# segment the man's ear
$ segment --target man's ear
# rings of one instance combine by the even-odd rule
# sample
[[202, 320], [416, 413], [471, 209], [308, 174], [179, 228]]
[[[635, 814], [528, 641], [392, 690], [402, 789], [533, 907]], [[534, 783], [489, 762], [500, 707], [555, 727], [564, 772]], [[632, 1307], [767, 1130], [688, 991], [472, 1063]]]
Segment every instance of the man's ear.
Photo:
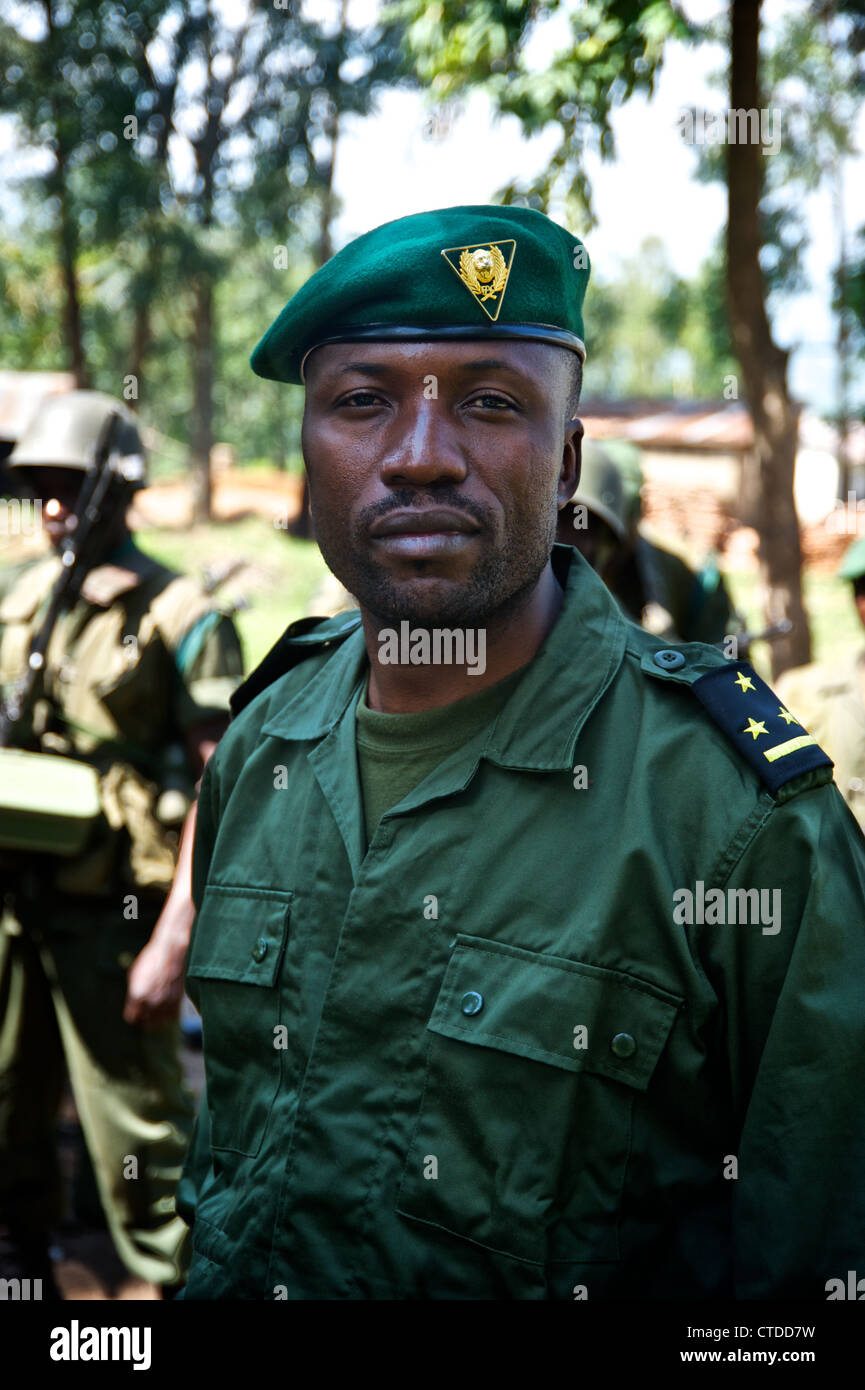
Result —
[[581, 448], [584, 429], [582, 421], [575, 417], [566, 426], [561, 469], [559, 479], [558, 494], [559, 508], [570, 501], [578, 487], [581, 473]]

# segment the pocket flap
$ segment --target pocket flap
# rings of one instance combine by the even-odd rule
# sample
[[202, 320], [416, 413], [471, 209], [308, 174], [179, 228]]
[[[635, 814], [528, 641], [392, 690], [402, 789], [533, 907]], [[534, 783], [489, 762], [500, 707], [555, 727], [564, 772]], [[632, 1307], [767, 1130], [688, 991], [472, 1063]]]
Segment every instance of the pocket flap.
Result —
[[627, 974], [459, 934], [428, 1027], [434, 1032], [460, 1041], [516, 1054], [573, 1072], [591, 1071], [645, 1091], [683, 999]]
[[285, 942], [294, 894], [289, 891], [215, 885], [209, 884], [206, 888], [196, 922], [186, 973], [189, 978], [222, 979], [241, 983], [272, 987], [275, 982]]

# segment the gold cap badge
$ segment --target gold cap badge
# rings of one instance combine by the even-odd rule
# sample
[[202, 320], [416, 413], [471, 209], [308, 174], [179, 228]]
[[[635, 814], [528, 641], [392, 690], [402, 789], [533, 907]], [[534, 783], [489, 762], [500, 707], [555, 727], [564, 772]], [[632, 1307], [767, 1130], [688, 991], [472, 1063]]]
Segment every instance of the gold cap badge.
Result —
[[[515, 240], [505, 240], [498, 244], [486, 243], [443, 249], [441, 254], [487, 315], [493, 322], [498, 318], [515, 253]], [[507, 262], [502, 248], [509, 249]]]

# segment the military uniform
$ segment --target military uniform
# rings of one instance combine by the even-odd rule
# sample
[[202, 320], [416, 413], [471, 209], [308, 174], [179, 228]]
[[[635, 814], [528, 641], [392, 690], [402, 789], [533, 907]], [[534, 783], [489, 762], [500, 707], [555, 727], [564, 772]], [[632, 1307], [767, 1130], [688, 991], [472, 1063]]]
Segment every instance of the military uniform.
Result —
[[[196, 918], [187, 961], [188, 990], [202, 1012], [207, 1094], [177, 1200], [192, 1229], [193, 1255], [185, 1297], [266, 1299], [824, 1297], [825, 1282], [855, 1268], [865, 1236], [865, 1056], [861, 982], [865, 972], [865, 846], [831, 779], [830, 760], [749, 667], [697, 642], [673, 649], [627, 620], [601, 580], [572, 546], [555, 546], [534, 590], [547, 616], [522, 666], [518, 641], [498, 644], [500, 679], [448, 705], [435, 695], [473, 682], [434, 682], [425, 705], [421, 671], [390, 686], [356, 615], [296, 622], [231, 701], [235, 719], [203, 775], [194, 864]], [[390, 367], [363, 352], [355, 391], [332, 397], [348, 354], [336, 354], [313, 381], [304, 457], [356, 492], [337, 516], [363, 533], [363, 512], [421, 512], [444, 479], [455, 501], [500, 496], [539, 536], [576, 476], [578, 434], [557, 413], [570, 407], [564, 371], [539, 412], [556, 445], [537, 457], [542, 494], [535, 511], [508, 420], [507, 367], [487, 356], [496, 338], [548, 343], [584, 358], [581, 311], [589, 263], [579, 240], [529, 208], [440, 209], [380, 227], [346, 247], [296, 293], [252, 354], [253, 369], [274, 380], [301, 382], [307, 357], [328, 343], [387, 342]], [[441, 406], [419, 404], [411, 388], [419, 354], [401, 359], [393, 343], [479, 341], [481, 363], [455, 351]], [[395, 588], [405, 571], [377, 561], [371, 540], [333, 549], [346, 575], [365, 566]], [[481, 565], [454, 572], [444, 560], [431, 574], [465, 593]], [[413, 770], [380, 756], [394, 721], [408, 732], [394, 747], [412, 757]], [[489, 561], [506, 553], [483, 533], [465, 543]], [[365, 686], [375, 676], [378, 697], [364, 710]]]
[[[194, 1228], [187, 1298], [507, 1298], [824, 1297], [824, 1282], [856, 1265], [865, 1235], [865, 1125], [862, 1121], [865, 852], [824, 756], [747, 667], [697, 643], [673, 651], [629, 622], [577, 552], [556, 546], [553, 559], [567, 592], [560, 616], [493, 725], [446, 760], [383, 818], [367, 847], [355, 751], [355, 714], [368, 665], [358, 617], [296, 625], [237, 696], [238, 715], [205, 772], [199, 808], [194, 891], [198, 912], [188, 960], [188, 987], [203, 1016], [208, 1095], [177, 1203]], [[674, 894], [779, 890], [783, 913], [777, 925], [674, 920]]]
[[[44, 693], [33, 714], [40, 750], [87, 761], [99, 772], [102, 812], [82, 853], [72, 858], [4, 854], [5, 911], [0, 939], [0, 1220], [14, 1219], [17, 1232], [45, 1232], [63, 1214], [54, 1133], [65, 1059], [111, 1234], [127, 1267], [143, 1279], [172, 1284], [183, 1274], [185, 1226], [174, 1214], [173, 1195], [192, 1124], [192, 1102], [182, 1083], [175, 1023], [149, 1031], [122, 1021], [128, 969], [153, 930], [173, 876], [180, 823], [193, 792], [183, 740], [184, 730], [223, 713], [242, 673], [241, 654], [234, 626], [193, 579], [181, 578], [128, 543], [87, 575], [75, 606], [61, 615], [46, 654]], [[54, 555], [12, 574], [0, 607], [0, 679], [8, 685], [19, 677], [60, 566]]]
[[778, 679], [778, 690], [787, 705], [802, 717], [809, 730], [832, 755], [835, 766], [835, 779], [850, 809], [865, 833], [865, 651], [859, 650], [842, 663], [833, 666], [820, 665], [792, 670]]
[[[836, 782], [861, 828], [865, 833], [865, 650], [859, 648], [838, 661], [810, 665], [785, 672], [778, 680], [778, 690], [790, 708], [800, 715], [809, 729], [833, 757]], [[865, 584], [865, 540], [860, 538], [847, 549], [838, 570], [839, 576], [854, 583], [854, 592]]]

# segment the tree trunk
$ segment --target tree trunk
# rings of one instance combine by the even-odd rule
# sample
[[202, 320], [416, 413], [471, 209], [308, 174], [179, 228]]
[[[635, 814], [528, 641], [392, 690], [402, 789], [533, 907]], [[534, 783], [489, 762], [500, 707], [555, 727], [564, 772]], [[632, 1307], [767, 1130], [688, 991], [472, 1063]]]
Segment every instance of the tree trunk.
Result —
[[[334, 189], [335, 164], [339, 138], [339, 108], [335, 105], [329, 128], [329, 158], [324, 172], [326, 181], [322, 201], [319, 229], [318, 252], [317, 259], [319, 267], [332, 257], [331, 230], [335, 206]], [[289, 528], [289, 534], [297, 538], [314, 539], [314, 531], [310, 507], [308, 479], [304, 471], [300, 512]], [[348, 0], [342, 0], [340, 15], [340, 32], [344, 33]]]
[[[67, 181], [67, 152], [63, 137], [63, 120], [55, 99], [50, 101], [54, 134], [53, 147], [55, 166], [50, 176], [49, 185], [53, 184], [59, 202], [58, 249], [64, 296], [62, 315], [63, 333], [67, 349], [69, 366], [79, 389], [85, 389], [90, 385], [83, 345], [80, 299], [77, 272], [78, 234], [73, 214], [70, 208]], [[58, 54], [54, 9], [51, 0], [43, 0], [43, 10], [51, 50]]]
[[160, 283], [161, 259], [159, 235], [151, 226], [144, 234], [145, 248], [143, 263], [133, 282], [133, 320], [128, 374], [134, 377], [136, 391], [135, 402], [140, 401], [144, 384], [145, 365], [153, 347], [153, 318], [152, 305], [157, 296]]
[[89, 375], [84, 354], [79, 289], [77, 277], [77, 236], [69, 208], [64, 169], [61, 155], [58, 148], [56, 181], [60, 206], [59, 225], [59, 251], [62, 281], [64, 289], [63, 328], [68, 353], [69, 367], [75, 377], [77, 388], [82, 389], [89, 387]]
[[150, 304], [140, 300], [135, 306], [134, 315], [129, 374], [135, 379], [136, 403], [140, 402], [144, 363], [151, 347], [152, 330]]
[[[794, 625], [789, 635], [771, 645], [773, 676], [792, 666], [807, 663], [811, 657], [810, 636], [801, 591], [801, 551], [798, 521], [793, 500], [793, 483], [798, 431], [798, 408], [789, 395], [787, 380], [788, 352], [779, 348], [773, 340], [766, 310], [765, 287], [759, 258], [760, 242], [759, 210], [763, 181], [764, 151], [759, 143], [728, 143], [726, 148], [728, 184], [727, 264], [729, 312], [734, 345], [744, 378], [744, 391], [753, 417], [760, 483], [759, 516], [754, 520], [758, 532], [761, 574], [767, 595], [767, 620], [771, 623], [788, 618]], [[731, 110], [760, 110], [759, 58], [760, 0], [731, 0]]]
[[274, 395], [274, 432], [275, 436], [274, 451], [274, 464], [279, 471], [285, 472], [287, 468], [287, 460], [285, 446], [285, 424], [284, 420], [285, 410], [284, 404], [285, 394], [280, 385]]
[[211, 516], [211, 487], [210, 456], [212, 445], [213, 329], [213, 288], [209, 275], [202, 271], [193, 281], [193, 319], [191, 343], [192, 354], [193, 399], [191, 442], [191, 467], [193, 478], [193, 518], [196, 523], [209, 521]]
[[838, 304], [836, 351], [837, 359], [838, 403], [838, 497], [846, 503], [850, 486], [849, 431], [850, 405], [850, 339], [847, 303], [848, 294], [846, 261], [847, 257], [844, 212], [843, 162], [841, 156], [837, 156], [835, 168], [835, 196], [836, 220], [839, 242], [839, 256], [836, 280]]
[[304, 475], [300, 511], [289, 527], [287, 532], [295, 538], [315, 540], [315, 534], [310, 506], [309, 491], [306, 473]]

